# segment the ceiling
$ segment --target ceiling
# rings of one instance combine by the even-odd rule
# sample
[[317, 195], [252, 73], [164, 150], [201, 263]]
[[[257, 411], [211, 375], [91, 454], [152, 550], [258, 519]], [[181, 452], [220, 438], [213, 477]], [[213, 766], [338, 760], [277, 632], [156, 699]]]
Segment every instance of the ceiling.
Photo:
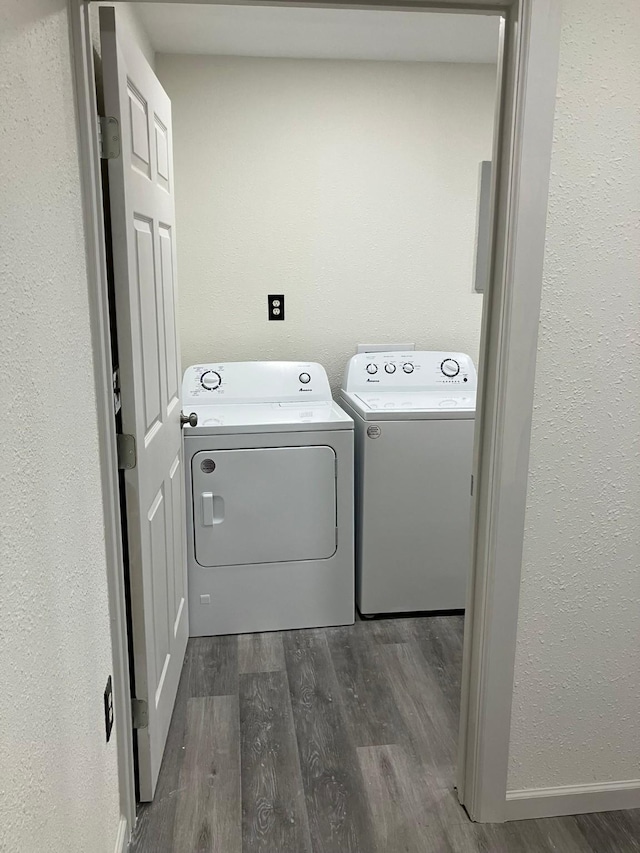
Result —
[[166, 53], [208, 54], [269, 57], [487, 63], [496, 63], [497, 57], [500, 19], [495, 16], [394, 11], [283, 7], [276, 6], [219, 5], [145, 2], [135, 6], [156, 51]]

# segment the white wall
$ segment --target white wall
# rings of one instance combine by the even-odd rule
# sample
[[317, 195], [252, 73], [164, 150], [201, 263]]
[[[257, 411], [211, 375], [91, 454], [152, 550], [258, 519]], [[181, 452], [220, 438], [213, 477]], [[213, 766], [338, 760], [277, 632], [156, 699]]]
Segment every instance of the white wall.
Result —
[[[176, 187], [180, 326], [183, 366], [203, 360], [308, 359], [324, 363], [335, 386], [358, 342], [412, 342], [425, 349], [460, 349], [477, 359], [482, 297], [472, 292], [478, 164], [491, 156], [496, 67], [485, 65], [201, 57], [156, 54], [156, 70], [172, 101]], [[267, 322], [268, 293], [286, 294], [286, 321]]]
[[637, 0], [565, 0], [536, 387], [510, 753], [509, 789], [520, 789], [640, 779], [640, 523], [640, 233], [638, 225], [640, 190], [640, 113], [640, 17]]
[[115, 738], [105, 744], [102, 696], [111, 661], [97, 431], [66, 0], [13, 0], [0, 6], [0, 89], [2, 96], [0, 131], [0, 377], [1, 389], [0, 516], [0, 850], [15, 853], [113, 853], [119, 818]]

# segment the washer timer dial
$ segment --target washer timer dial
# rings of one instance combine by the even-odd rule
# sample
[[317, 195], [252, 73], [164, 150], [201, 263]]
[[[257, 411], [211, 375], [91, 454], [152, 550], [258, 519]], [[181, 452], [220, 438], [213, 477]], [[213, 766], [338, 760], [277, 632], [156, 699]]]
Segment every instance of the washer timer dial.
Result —
[[201, 386], [207, 390], [216, 390], [221, 384], [222, 380], [220, 374], [215, 371], [209, 370], [204, 372], [200, 378]]
[[441, 371], [445, 377], [452, 378], [457, 376], [460, 371], [460, 366], [458, 362], [453, 359], [449, 358], [444, 360], [441, 364]]

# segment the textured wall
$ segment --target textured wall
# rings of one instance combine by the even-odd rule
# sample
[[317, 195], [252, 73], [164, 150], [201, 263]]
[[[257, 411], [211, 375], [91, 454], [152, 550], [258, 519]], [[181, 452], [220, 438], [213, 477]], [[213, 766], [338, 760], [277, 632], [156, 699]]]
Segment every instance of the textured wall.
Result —
[[511, 740], [509, 789], [518, 789], [640, 779], [640, 523], [640, 160], [638, 144], [640, 137], [640, 11], [637, 0], [564, 0], [564, 11], [533, 428]]
[[[495, 68], [489, 65], [257, 59], [156, 55], [157, 72], [172, 100], [176, 183], [180, 317], [183, 366], [202, 360], [309, 359], [324, 363], [335, 386], [358, 342], [414, 342], [421, 348], [463, 350], [477, 360], [482, 297], [472, 292], [478, 164], [491, 155]], [[267, 293], [286, 294], [286, 322], [266, 321]]]
[[115, 739], [105, 744], [102, 697], [111, 662], [96, 420], [66, 0], [9, 0], [0, 7], [0, 303], [0, 381], [1, 387], [0, 432], [0, 851], [11, 853], [113, 853], [119, 814]]

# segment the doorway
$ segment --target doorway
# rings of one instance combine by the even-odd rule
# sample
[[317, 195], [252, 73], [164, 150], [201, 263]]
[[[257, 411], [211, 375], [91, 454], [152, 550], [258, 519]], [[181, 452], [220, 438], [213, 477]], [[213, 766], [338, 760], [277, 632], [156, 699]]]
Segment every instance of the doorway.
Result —
[[[491, 363], [491, 355], [489, 343], [491, 338], [489, 333], [490, 327], [490, 318], [486, 315], [490, 314], [493, 315], [493, 310], [490, 312], [485, 312], [485, 319], [484, 323], [485, 327], [485, 342], [484, 346], [485, 352], [485, 357], [487, 365]], [[511, 116], [508, 109], [509, 103], [509, 99], [503, 91], [501, 97], [501, 120], [504, 121], [505, 117], [505, 108], [506, 110], [506, 115]], [[482, 461], [480, 451], [483, 439], [482, 434], [476, 439], [477, 459], [476, 465], [480, 461]], [[507, 52], [505, 66], [508, 71], [510, 61], [515, 64], [518, 60], [523, 61], [521, 57], [510, 56]], [[493, 265], [495, 268], [496, 257], [500, 254], [501, 248], [497, 240], [496, 242], [493, 254]], [[484, 385], [490, 387], [491, 383], [498, 378], [491, 373]], [[492, 301], [497, 300], [500, 293], [499, 289], [497, 287], [491, 294]], [[500, 355], [504, 358], [505, 356], [505, 351], [500, 352], [496, 352], [493, 354], [495, 358]], [[496, 399], [491, 402], [498, 406], [502, 405], [503, 401]], [[495, 184], [499, 197], [500, 183], [497, 179]], [[503, 191], [507, 196], [509, 188], [505, 184]], [[481, 593], [482, 598], [486, 597], [487, 591], [485, 588]], [[472, 674], [471, 662], [469, 659], [469, 674]], [[477, 512], [480, 505], [477, 501], [476, 512]], [[473, 594], [478, 594], [478, 589], [476, 588]], [[477, 484], [483, 481], [478, 477]], [[472, 632], [467, 631], [467, 637]], [[466, 697], [471, 699], [471, 701], [475, 701], [470, 697]], [[463, 738], [463, 743], [465, 742], [465, 738]], [[513, 309], [513, 302], [511, 306]], [[494, 485], [498, 485], [495, 482]], [[470, 600], [473, 600], [473, 596]], [[484, 651], [482, 648], [480, 651]], [[504, 428], [504, 423], [502, 425]]]

